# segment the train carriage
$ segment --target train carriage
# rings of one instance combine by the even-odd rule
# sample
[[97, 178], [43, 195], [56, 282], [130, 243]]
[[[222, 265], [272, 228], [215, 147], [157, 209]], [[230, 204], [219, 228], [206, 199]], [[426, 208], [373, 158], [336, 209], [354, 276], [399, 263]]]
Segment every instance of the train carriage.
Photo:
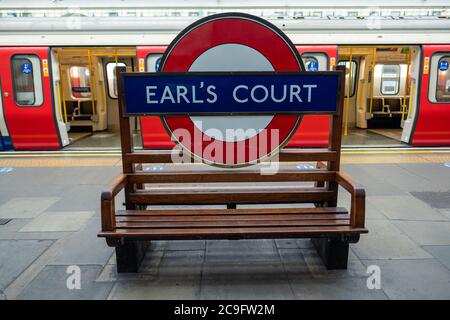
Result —
[[[157, 72], [160, 59], [169, 43], [182, 28], [203, 15], [217, 13], [218, 8], [176, 7], [167, 9], [170, 16], [164, 16], [162, 7], [109, 9], [106, 4], [97, 8], [81, 0], [79, 11], [43, 2], [35, 8], [21, 9], [5, 0], [0, 7], [0, 112], [0, 150], [43, 150], [89, 148], [113, 148], [119, 145], [118, 133], [117, 92], [115, 81], [115, 67], [124, 66], [130, 71], [143, 72]], [[395, 1], [381, 2], [377, 8], [366, 11], [348, 0], [329, 16], [327, 7], [293, 7], [283, 11], [276, 7], [261, 9], [261, 15], [282, 29], [292, 39], [302, 57], [306, 71], [312, 72], [332, 69], [337, 65], [347, 66], [344, 124], [344, 145], [357, 146], [450, 146], [450, 10], [440, 1], [400, 8]], [[289, 142], [288, 147], [313, 147], [326, 145], [329, 132], [329, 120], [327, 115], [309, 116], [303, 119], [298, 129]], [[133, 123], [137, 145], [152, 149], [172, 148], [173, 144], [159, 117], [143, 117]], [[233, 3], [222, 11], [240, 11], [254, 13], [257, 4], [247, 7]], [[51, 11], [60, 12], [42, 19], [42, 15]]]

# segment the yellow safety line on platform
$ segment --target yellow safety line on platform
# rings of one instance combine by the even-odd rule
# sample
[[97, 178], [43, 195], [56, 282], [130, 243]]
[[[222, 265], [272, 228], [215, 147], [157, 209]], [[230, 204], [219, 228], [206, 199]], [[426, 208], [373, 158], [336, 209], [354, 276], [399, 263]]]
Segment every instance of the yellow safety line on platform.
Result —
[[[50, 158], [55, 157], [89, 157], [120, 157], [122, 153], [116, 152], [118, 153], [113, 152], [111, 153], [43, 153], [29, 154], [25, 153], [9, 154], [0, 154], [0, 158], [7, 158], [48, 157]], [[450, 150], [409, 150], [356, 150], [354, 151], [350, 150], [346, 151], [344, 150], [340, 153], [343, 155], [376, 155], [391, 154], [395, 155], [408, 154], [435, 154], [450, 153]]]

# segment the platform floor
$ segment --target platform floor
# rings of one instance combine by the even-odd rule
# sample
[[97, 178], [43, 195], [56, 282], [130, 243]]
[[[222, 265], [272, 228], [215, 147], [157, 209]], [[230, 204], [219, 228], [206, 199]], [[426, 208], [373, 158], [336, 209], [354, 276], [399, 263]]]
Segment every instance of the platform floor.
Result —
[[[119, 157], [115, 155], [98, 157], [88, 156], [0, 156], [0, 223], [8, 222], [0, 227], [0, 299], [450, 299], [450, 152], [405, 152], [366, 153], [348, 152], [343, 155], [343, 168], [367, 188], [367, 227], [371, 233], [362, 236], [359, 243], [352, 245], [348, 271], [327, 271], [308, 240], [196, 241], [153, 242], [148, 250], [140, 273], [118, 275], [115, 270], [115, 256], [112, 248], [107, 247], [105, 241], [95, 236], [100, 229], [100, 191], [121, 170]], [[381, 289], [367, 289], [367, 268], [374, 265], [381, 269]], [[81, 271], [81, 289], [68, 290], [68, 266], [78, 266]], [[349, 205], [349, 198], [343, 190], [340, 194], [340, 205]]]
[[[349, 130], [347, 136], [343, 136], [343, 145], [360, 147], [373, 146], [407, 146], [407, 144], [401, 142], [401, 129], [358, 129], [354, 128]], [[88, 133], [69, 133], [69, 137], [71, 138], [71, 144], [65, 147], [64, 150], [109, 149], [120, 149], [120, 136], [118, 131], [103, 131], [102, 132]], [[137, 147], [142, 147], [142, 142], [140, 132], [136, 132], [134, 135], [134, 145]]]

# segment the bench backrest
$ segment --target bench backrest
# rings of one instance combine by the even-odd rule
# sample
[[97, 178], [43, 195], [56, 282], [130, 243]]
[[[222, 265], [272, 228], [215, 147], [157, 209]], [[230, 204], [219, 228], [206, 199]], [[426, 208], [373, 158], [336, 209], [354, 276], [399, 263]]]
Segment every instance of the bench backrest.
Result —
[[337, 184], [333, 181], [335, 172], [339, 171], [342, 133], [342, 124], [345, 92], [344, 83], [345, 67], [337, 65], [336, 70], [341, 72], [339, 83], [338, 100], [338, 107], [335, 113], [330, 114], [330, 133], [328, 147], [319, 149], [284, 149], [279, 152], [279, 162], [327, 162], [321, 166], [321, 171], [282, 170], [274, 175], [262, 175], [257, 171], [234, 169], [197, 173], [193, 171], [179, 172], [142, 172], [142, 164], [168, 164], [172, 163], [172, 152], [183, 152], [179, 150], [158, 150], [134, 151], [133, 140], [130, 122], [130, 117], [123, 113], [124, 97], [123, 91], [122, 72], [126, 72], [124, 67], [117, 67], [117, 82], [119, 102], [120, 131], [123, 173], [129, 176], [125, 190], [127, 208], [132, 209], [138, 201], [134, 201], [127, 195], [135, 193], [137, 186], [147, 183], [168, 183], [230, 182], [302, 181], [313, 181], [317, 182], [316, 186], [323, 187], [325, 182], [329, 181], [326, 188], [327, 199], [332, 198], [331, 205], [335, 202], [337, 195]]

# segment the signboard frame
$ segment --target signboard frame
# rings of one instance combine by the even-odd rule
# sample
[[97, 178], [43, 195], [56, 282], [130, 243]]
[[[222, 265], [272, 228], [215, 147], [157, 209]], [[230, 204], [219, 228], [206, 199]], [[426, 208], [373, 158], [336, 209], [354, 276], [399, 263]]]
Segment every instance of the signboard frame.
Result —
[[205, 116], [218, 115], [252, 115], [273, 114], [273, 111], [238, 112], [172, 112], [168, 113], [158, 112], [128, 112], [127, 108], [126, 89], [126, 78], [133, 77], [154, 77], [177, 76], [231, 76], [229, 77], [238, 76], [304, 76], [310, 78], [328, 76], [328, 75], [336, 77], [336, 93], [331, 92], [328, 94], [336, 96], [334, 97], [335, 102], [334, 111], [292, 111], [276, 112], [276, 114], [292, 114], [296, 115], [311, 114], [334, 114], [338, 112], [339, 101], [342, 82], [341, 76], [341, 72], [337, 71], [326, 71], [310, 72], [306, 71], [294, 72], [271, 72], [262, 71], [258, 72], [166, 72], [154, 73], [148, 72], [144, 73], [126, 72], [122, 73], [120, 79], [121, 85], [123, 92], [121, 97], [122, 101], [122, 114], [127, 117], [138, 116], [154, 116], [177, 115], [185, 115], [190, 116], [201, 115]]

